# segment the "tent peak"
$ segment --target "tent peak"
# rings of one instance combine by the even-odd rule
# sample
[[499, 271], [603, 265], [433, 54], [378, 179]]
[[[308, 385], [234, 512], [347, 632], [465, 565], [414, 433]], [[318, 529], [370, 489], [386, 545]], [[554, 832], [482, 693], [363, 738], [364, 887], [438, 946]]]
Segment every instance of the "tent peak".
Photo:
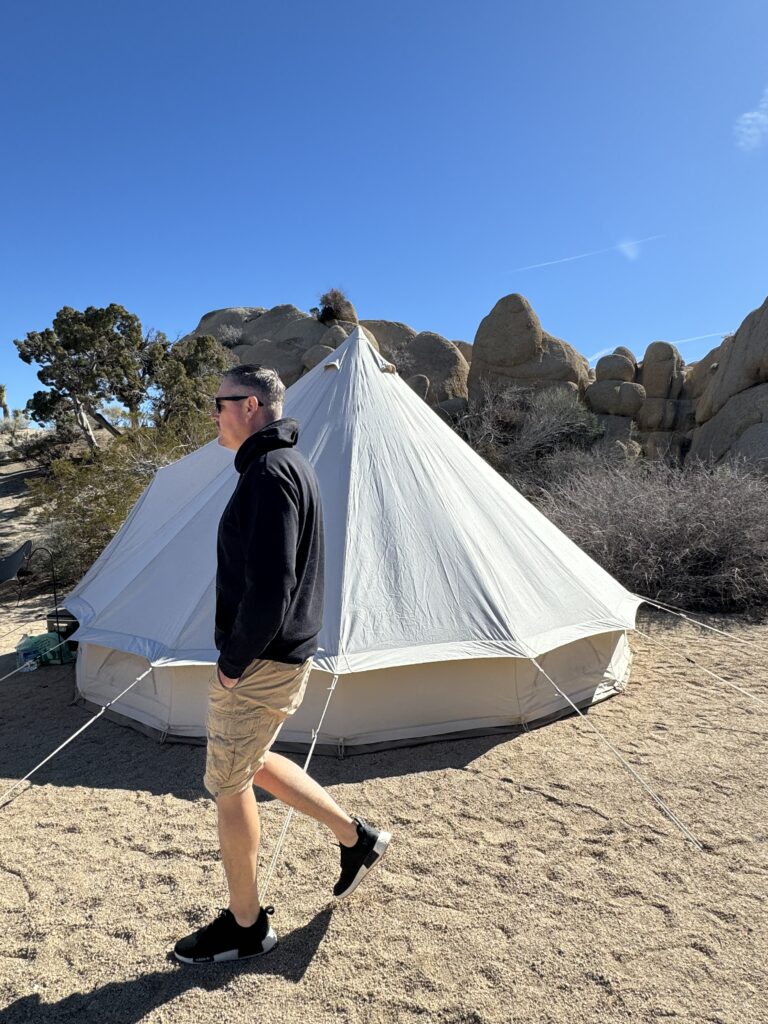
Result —
[[381, 372], [390, 373], [396, 373], [396, 366], [384, 358], [371, 342], [362, 327], [358, 325], [352, 330], [348, 336], [327, 359], [323, 364], [323, 370], [334, 370], [339, 371], [347, 357], [353, 360], [366, 357], [366, 353], [372, 356]]

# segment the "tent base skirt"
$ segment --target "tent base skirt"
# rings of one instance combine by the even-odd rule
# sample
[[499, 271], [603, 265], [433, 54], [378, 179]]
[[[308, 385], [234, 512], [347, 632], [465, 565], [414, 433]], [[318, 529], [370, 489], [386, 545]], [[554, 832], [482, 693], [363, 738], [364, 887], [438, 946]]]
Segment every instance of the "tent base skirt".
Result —
[[[317, 748], [330, 754], [387, 749], [463, 736], [477, 736], [524, 730], [573, 712], [570, 702], [583, 709], [622, 690], [628, 681], [632, 655], [624, 631], [594, 635], [548, 652], [539, 659], [543, 669], [563, 689], [564, 698], [529, 660], [522, 658], [489, 658], [417, 664], [340, 676], [319, 733]], [[158, 665], [107, 712], [113, 718], [149, 734], [193, 743], [204, 741], [209, 686], [213, 684], [213, 665]], [[80, 646], [76, 673], [77, 697], [99, 707], [120, 696], [127, 685], [149, 667], [145, 658], [86, 642]], [[332, 678], [326, 671], [312, 670], [301, 707], [283, 723], [276, 749], [306, 751], [323, 712]]]
[[[351, 745], [318, 742], [315, 747], [316, 754], [344, 759], [351, 756], [395, 749], [408, 748], [433, 743], [497, 736], [505, 736], [511, 739], [576, 714], [569, 706], [558, 711], [522, 725], [515, 723], [490, 727], [447, 732], [438, 734]], [[176, 743], [204, 747], [207, 739], [203, 736], [184, 736], [162, 731], [152, 726], [109, 709], [102, 716], [121, 726], [129, 728], [162, 743]], [[296, 742], [282, 741], [278, 738], [272, 748], [275, 752], [289, 754], [306, 754], [311, 742]], [[575, 704], [582, 713], [587, 713], [592, 706], [615, 695], [617, 691], [604, 692], [596, 699], [591, 699]], [[100, 706], [79, 695], [74, 702], [78, 706], [93, 712], [100, 711]]]

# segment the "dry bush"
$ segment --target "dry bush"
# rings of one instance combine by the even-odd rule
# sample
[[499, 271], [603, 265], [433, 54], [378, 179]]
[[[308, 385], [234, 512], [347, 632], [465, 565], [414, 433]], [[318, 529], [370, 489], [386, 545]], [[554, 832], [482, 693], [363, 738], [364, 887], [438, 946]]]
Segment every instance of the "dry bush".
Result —
[[472, 403], [455, 428], [471, 447], [528, 497], [547, 484], [549, 461], [556, 458], [558, 467], [565, 460], [589, 449], [603, 434], [596, 416], [580, 401], [576, 392], [556, 387], [536, 391], [515, 385], [499, 388], [485, 382], [480, 398]]
[[739, 463], [713, 467], [693, 462], [680, 466], [642, 458], [637, 445], [595, 446], [602, 433], [598, 422], [573, 393], [555, 389], [532, 393], [516, 386], [501, 389], [486, 387], [479, 401], [474, 401], [456, 429], [472, 447], [595, 560], [632, 592], [692, 610], [722, 612], [765, 610], [768, 606], [768, 480]]
[[512, 463], [521, 474], [530, 476], [542, 462], [552, 455], [569, 449], [578, 452], [588, 449], [602, 436], [603, 431], [596, 416], [590, 411], [573, 390], [558, 388], [549, 388], [528, 394], [524, 416], [515, 434], [512, 452]]
[[8, 445], [13, 457], [19, 461], [28, 463], [48, 473], [53, 462], [62, 458], [76, 459], [87, 449], [80, 433], [74, 433], [65, 426], [50, 430], [38, 429], [21, 431], [16, 435], [9, 438]]
[[343, 321], [357, 323], [358, 317], [355, 308], [342, 289], [333, 288], [320, 296], [320, 308], [316, 315], [319, 323], [327, 323], [331, 321]]
[[243, 343], [244, 337], [244, 331], [242, 326], [226, 324], [220, 327], [218, 335], [218, 339], [221, 345], [228, 349], [232, 349]]
[[691, 610], [719, 612], [757, 610], [768, 606], [768, 484], [765, 478], [749, 470], [743, 463], [713, 467], [694, 462], [681, 468], [650, 461], [621, 462], [602, 456], [579, 459], [565, 478], [540, 491], [535, 503], [553, 522], [630, 591]]
[[480, 397], [470, 402], [467, 412], [454, 423], [454, 428], [465, 441], [483, 458], [499, 472], [503, 472], [515, 431], [523, 419], [525, 399], [523, 391], [518, 386], [496, 387], [486, 380], [482, 386]]

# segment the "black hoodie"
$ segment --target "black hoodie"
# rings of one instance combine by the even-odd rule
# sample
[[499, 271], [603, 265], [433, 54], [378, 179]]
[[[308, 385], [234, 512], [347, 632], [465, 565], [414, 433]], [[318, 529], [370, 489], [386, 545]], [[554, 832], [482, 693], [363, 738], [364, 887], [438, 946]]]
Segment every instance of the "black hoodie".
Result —
[[218, 666], [227, 677], [239, 677], [249, 663], [258, 658], [297, 664], [314, 655], [322, 622], [324, 579], [324, 546], [321, 502], [317, 478], [311, 465], [295, 447], [300, 425], [293, 419], [279, 419], [251, 435], [237, 450], [234, 465], [241, 476], [220, 520], [217, 545], [216, 615], [215, 643], [220, 653]]

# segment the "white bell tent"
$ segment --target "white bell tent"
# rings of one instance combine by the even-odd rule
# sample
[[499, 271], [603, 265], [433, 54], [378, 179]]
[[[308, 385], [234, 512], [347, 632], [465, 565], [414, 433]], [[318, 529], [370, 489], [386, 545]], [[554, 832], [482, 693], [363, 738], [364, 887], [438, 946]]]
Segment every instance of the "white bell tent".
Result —
[[[316, 469], [322, 493], [326, 534], [325, 618], [304, 704], [281, 732], [282, 744], [309, 744], [334, 674], [340, 677], [318, 739], [321, 749], [395, 745], [448, 734], [481, 733], [547, 720], [571, 709], [546, 675], [580, 708], [615, 693], [627, 680], [631, 658], [625, 630], [632, 629], [639, 600], [614, 580], [498, 475], [421, 400], [356, 328], [344, 344], [287, 391], [285, 414], [300, 421], [299, 447]], [[141, 727], [178, 737], [203, 737], [207, 688], [217, 656], [213, 643], [216, 525], [236, 482], [232, 453], [212, 443], [158, 472], [118, 533], [65, 603], [79, 621], [78, 695], [103, 706], [150, 666], [151, 673], [117, 703], [113, 711]]]

